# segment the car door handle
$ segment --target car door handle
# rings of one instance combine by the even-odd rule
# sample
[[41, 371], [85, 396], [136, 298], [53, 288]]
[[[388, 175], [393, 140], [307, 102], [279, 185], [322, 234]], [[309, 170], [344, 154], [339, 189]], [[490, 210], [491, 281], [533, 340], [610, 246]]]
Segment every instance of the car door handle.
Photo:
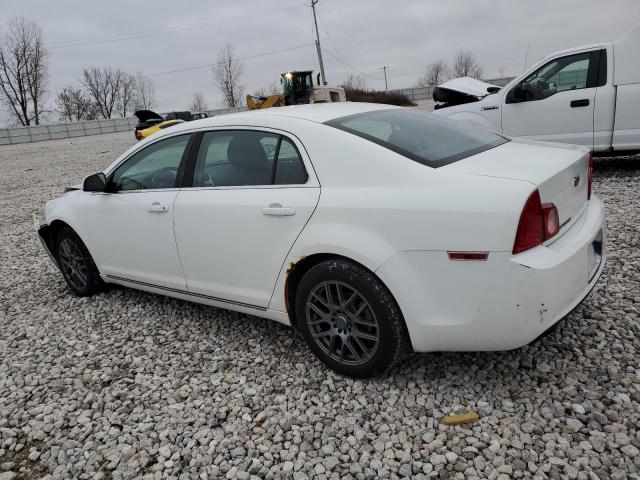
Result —
[[274, 216], [293, 216], [296, 212], [294, 208], [287, 207], [283, 207], [280, 203], [274, 203], [262, 209], [262, 213], [265, 215]]
[[589, 106], [589, 99], [581, 99], [579, 100], [574, 100], [570, 102], [571, 109], [572, 108]]
[[159, 202], [154, 202], [148, 207], [148, 211], [153, 212], [165, 212], [169, 211], [169, 207], [166, 205], [162, 204]]

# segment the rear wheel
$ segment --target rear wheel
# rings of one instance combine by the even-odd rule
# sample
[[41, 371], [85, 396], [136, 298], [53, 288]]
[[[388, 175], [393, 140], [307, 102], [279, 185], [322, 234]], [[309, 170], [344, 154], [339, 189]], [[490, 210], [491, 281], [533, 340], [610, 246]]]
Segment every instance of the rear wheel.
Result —
[[86, 247], [78, 235], [70, 227], [63, 227], [57, 235], [56, 244], [56, 251], [59, 267], [67, 284], [75, 294], [82, 297], [92, 295], [102, 290], [105, 284], [100, 277], [98, 270], [93, 260]]
[[400, 309], [387, 288], [373, 273], [349, 260], [336, 259], [324, 261], [313, 267], [302, 277], [296, 293], [296, 314], [302, 335], [316, 356], [332, 369], [351, 377], [368, 378], [381, 374], [396, 363], [408, 346], [408, 337]]

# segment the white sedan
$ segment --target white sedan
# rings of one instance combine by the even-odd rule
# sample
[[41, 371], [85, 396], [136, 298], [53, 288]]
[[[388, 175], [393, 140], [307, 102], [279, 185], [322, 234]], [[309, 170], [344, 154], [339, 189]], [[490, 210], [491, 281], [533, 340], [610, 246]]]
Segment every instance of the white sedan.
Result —
[[591, 192], [591, 155], [582, 147], [519, 141], [417, 110], [372, 104], [341, 103], [277, 108], [210, 118], [171, 127], [137, 144], [100, 173], [87, 177], [82, 185], [47, 203], [46, 222], [39, 229], [40, 239], [75, 294], [85, 296], [98, 292], [107, 282], [256, 315], [290, 325], [301, 334], [317, 357], [334, 370], [356, 377], [370, 377], [385, 371], [406, 351], [457, 351], [514, 349], [533, 341], [576, 307], [594, 286], [604, 267], [604, 205]]

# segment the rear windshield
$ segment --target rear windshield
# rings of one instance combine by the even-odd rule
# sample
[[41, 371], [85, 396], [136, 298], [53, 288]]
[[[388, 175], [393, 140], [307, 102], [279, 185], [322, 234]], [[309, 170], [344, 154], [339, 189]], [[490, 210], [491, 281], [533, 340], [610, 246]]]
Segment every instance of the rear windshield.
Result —
[[450, 119], [417, 110], [405, 108], [374, 111], [337, 118], [325, 123], [371, 141], [427, 166], [435, 168], [449, 164], [500, 145], [509, 140], [497, 134]]

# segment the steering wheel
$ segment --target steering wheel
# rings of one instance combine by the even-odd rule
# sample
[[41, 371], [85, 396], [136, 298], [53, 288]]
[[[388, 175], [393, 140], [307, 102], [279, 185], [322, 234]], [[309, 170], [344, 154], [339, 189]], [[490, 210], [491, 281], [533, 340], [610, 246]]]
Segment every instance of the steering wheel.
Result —
[[151, 176], [149, 183], [149, 188], [171, 188], [175, 186], [175, 182], [177, 175], [177, 167], [165, 167], [161, 169], [154, 172]]

